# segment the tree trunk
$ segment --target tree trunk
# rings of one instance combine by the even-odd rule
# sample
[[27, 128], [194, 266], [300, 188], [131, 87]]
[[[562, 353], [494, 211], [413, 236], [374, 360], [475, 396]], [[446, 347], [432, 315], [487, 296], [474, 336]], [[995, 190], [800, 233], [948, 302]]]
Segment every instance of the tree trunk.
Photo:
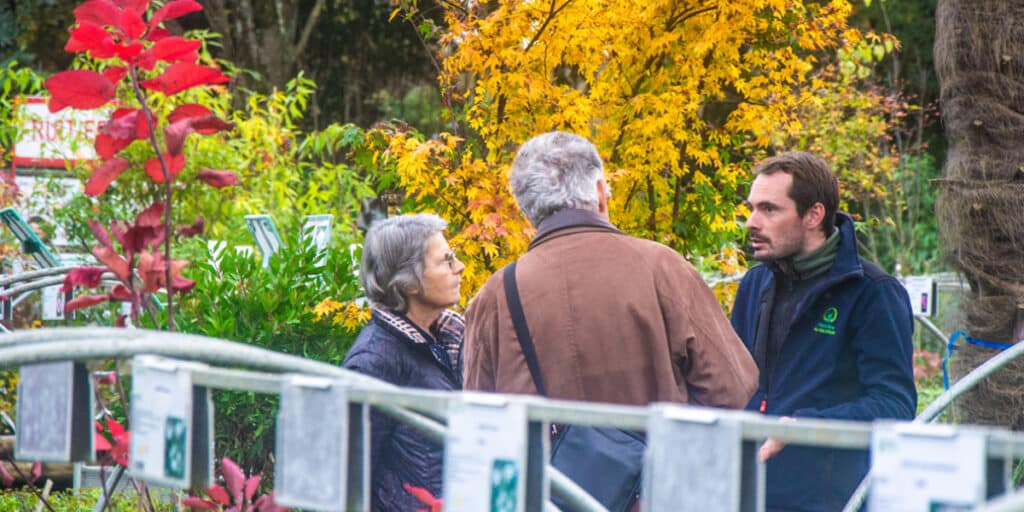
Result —
[[[210, 0], [209, 6], [204, 12], [210, 27], [223, 36], [222, 43], [224, 58], [237, 64], [243, 68], [258, 71], [263, 77], [263, 85], [280, 89], [299, 71], [302, 58], [314, 29], [326, 4], [326, 0], [316, 0], [308, 11], [301, 9], [299, 0], [274, 0], [270, 2], [263, 0]], [[256, 83], [244, 75], [242, 87], [252, 88]]]
[[[935, 64], [941, 90], [942, 117], [949, 149], [936, 210], [940, 233], [951, 260], [970, 285], [969, 296], [962, 301], [962, 324], [971, 338], [1006, 344], [1020, 341], [1024, 328], [1024, 146], [1024, 43], [1024, 0], [940, 0], [936, 12]], [[966, 422], [1002, 425], [1016, 429], [1024, 428], [1024, 362], [1012, 364], [991, 376], [958, 406]], [[955, 372], [962, 375], [996, 354], [995, 350], [974, 344], [959, 346], [953, 359]]]

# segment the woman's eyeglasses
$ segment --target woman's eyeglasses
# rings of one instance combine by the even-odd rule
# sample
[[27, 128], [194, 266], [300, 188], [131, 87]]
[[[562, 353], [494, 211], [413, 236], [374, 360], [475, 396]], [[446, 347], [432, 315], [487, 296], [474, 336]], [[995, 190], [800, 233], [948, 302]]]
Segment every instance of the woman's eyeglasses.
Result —
[[454, 271], [456, 268], [458, 260], [455, 251], [450, 251], [444, 255], [444, 259], [447, 263], [450, 269], [450, 270]]

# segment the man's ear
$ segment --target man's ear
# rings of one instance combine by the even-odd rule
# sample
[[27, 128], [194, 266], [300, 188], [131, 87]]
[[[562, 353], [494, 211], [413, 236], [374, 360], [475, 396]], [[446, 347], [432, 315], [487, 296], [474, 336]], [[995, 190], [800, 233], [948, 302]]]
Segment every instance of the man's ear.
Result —
[[825, 209], [823, 203], [817, 202], [808, 208], [803, 217], [802, 220], [803, 225], [806, 230], [820, 230], [825, 216]]
[[598, 204], [598, 213], [607, 216], [608, 214], [608, 200], [610, 196], [610, 191], [607, 183], [602, 177], [596, 181]]

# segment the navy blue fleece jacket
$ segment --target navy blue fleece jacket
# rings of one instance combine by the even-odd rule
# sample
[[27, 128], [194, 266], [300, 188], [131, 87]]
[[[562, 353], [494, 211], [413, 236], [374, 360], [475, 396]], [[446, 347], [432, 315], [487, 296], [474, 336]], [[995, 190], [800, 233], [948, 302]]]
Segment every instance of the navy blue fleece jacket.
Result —
[[[910, 420], [915, 415], [917, 395], [913, 378], [913, 318], [907, 293], [900, 283], [875, 265], [859, 257], [852, 219], [842, 213], [836, 216], [840, 237], [838, 252], [830, 270], [800, 288], [791, 316], [781, 324], [788, 327], [777, 353], [767, 355], [768, 327], [773, 307], [779, 271], [772, 263], [751, 268], [740, 284], [732, 315], [732, 325], [757, 362], [762, 375], [760, 385], [746, 409], [772, 415], [866, 421], [885, 418]], [[865, 451], [812, 448], [791, 445], [767, 462], [767, 507], [769, 511], [839, 511], [867, 470], [867, 455]]]

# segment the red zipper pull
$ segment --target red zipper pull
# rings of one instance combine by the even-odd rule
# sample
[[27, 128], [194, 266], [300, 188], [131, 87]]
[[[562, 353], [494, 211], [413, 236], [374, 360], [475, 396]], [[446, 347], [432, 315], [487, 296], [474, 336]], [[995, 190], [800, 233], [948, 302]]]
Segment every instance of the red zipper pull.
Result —
[[766, 412], [767, 404], [767, 400], [765, 399], [764, 398], [760, 404], [759, 410], [762, 414]]

